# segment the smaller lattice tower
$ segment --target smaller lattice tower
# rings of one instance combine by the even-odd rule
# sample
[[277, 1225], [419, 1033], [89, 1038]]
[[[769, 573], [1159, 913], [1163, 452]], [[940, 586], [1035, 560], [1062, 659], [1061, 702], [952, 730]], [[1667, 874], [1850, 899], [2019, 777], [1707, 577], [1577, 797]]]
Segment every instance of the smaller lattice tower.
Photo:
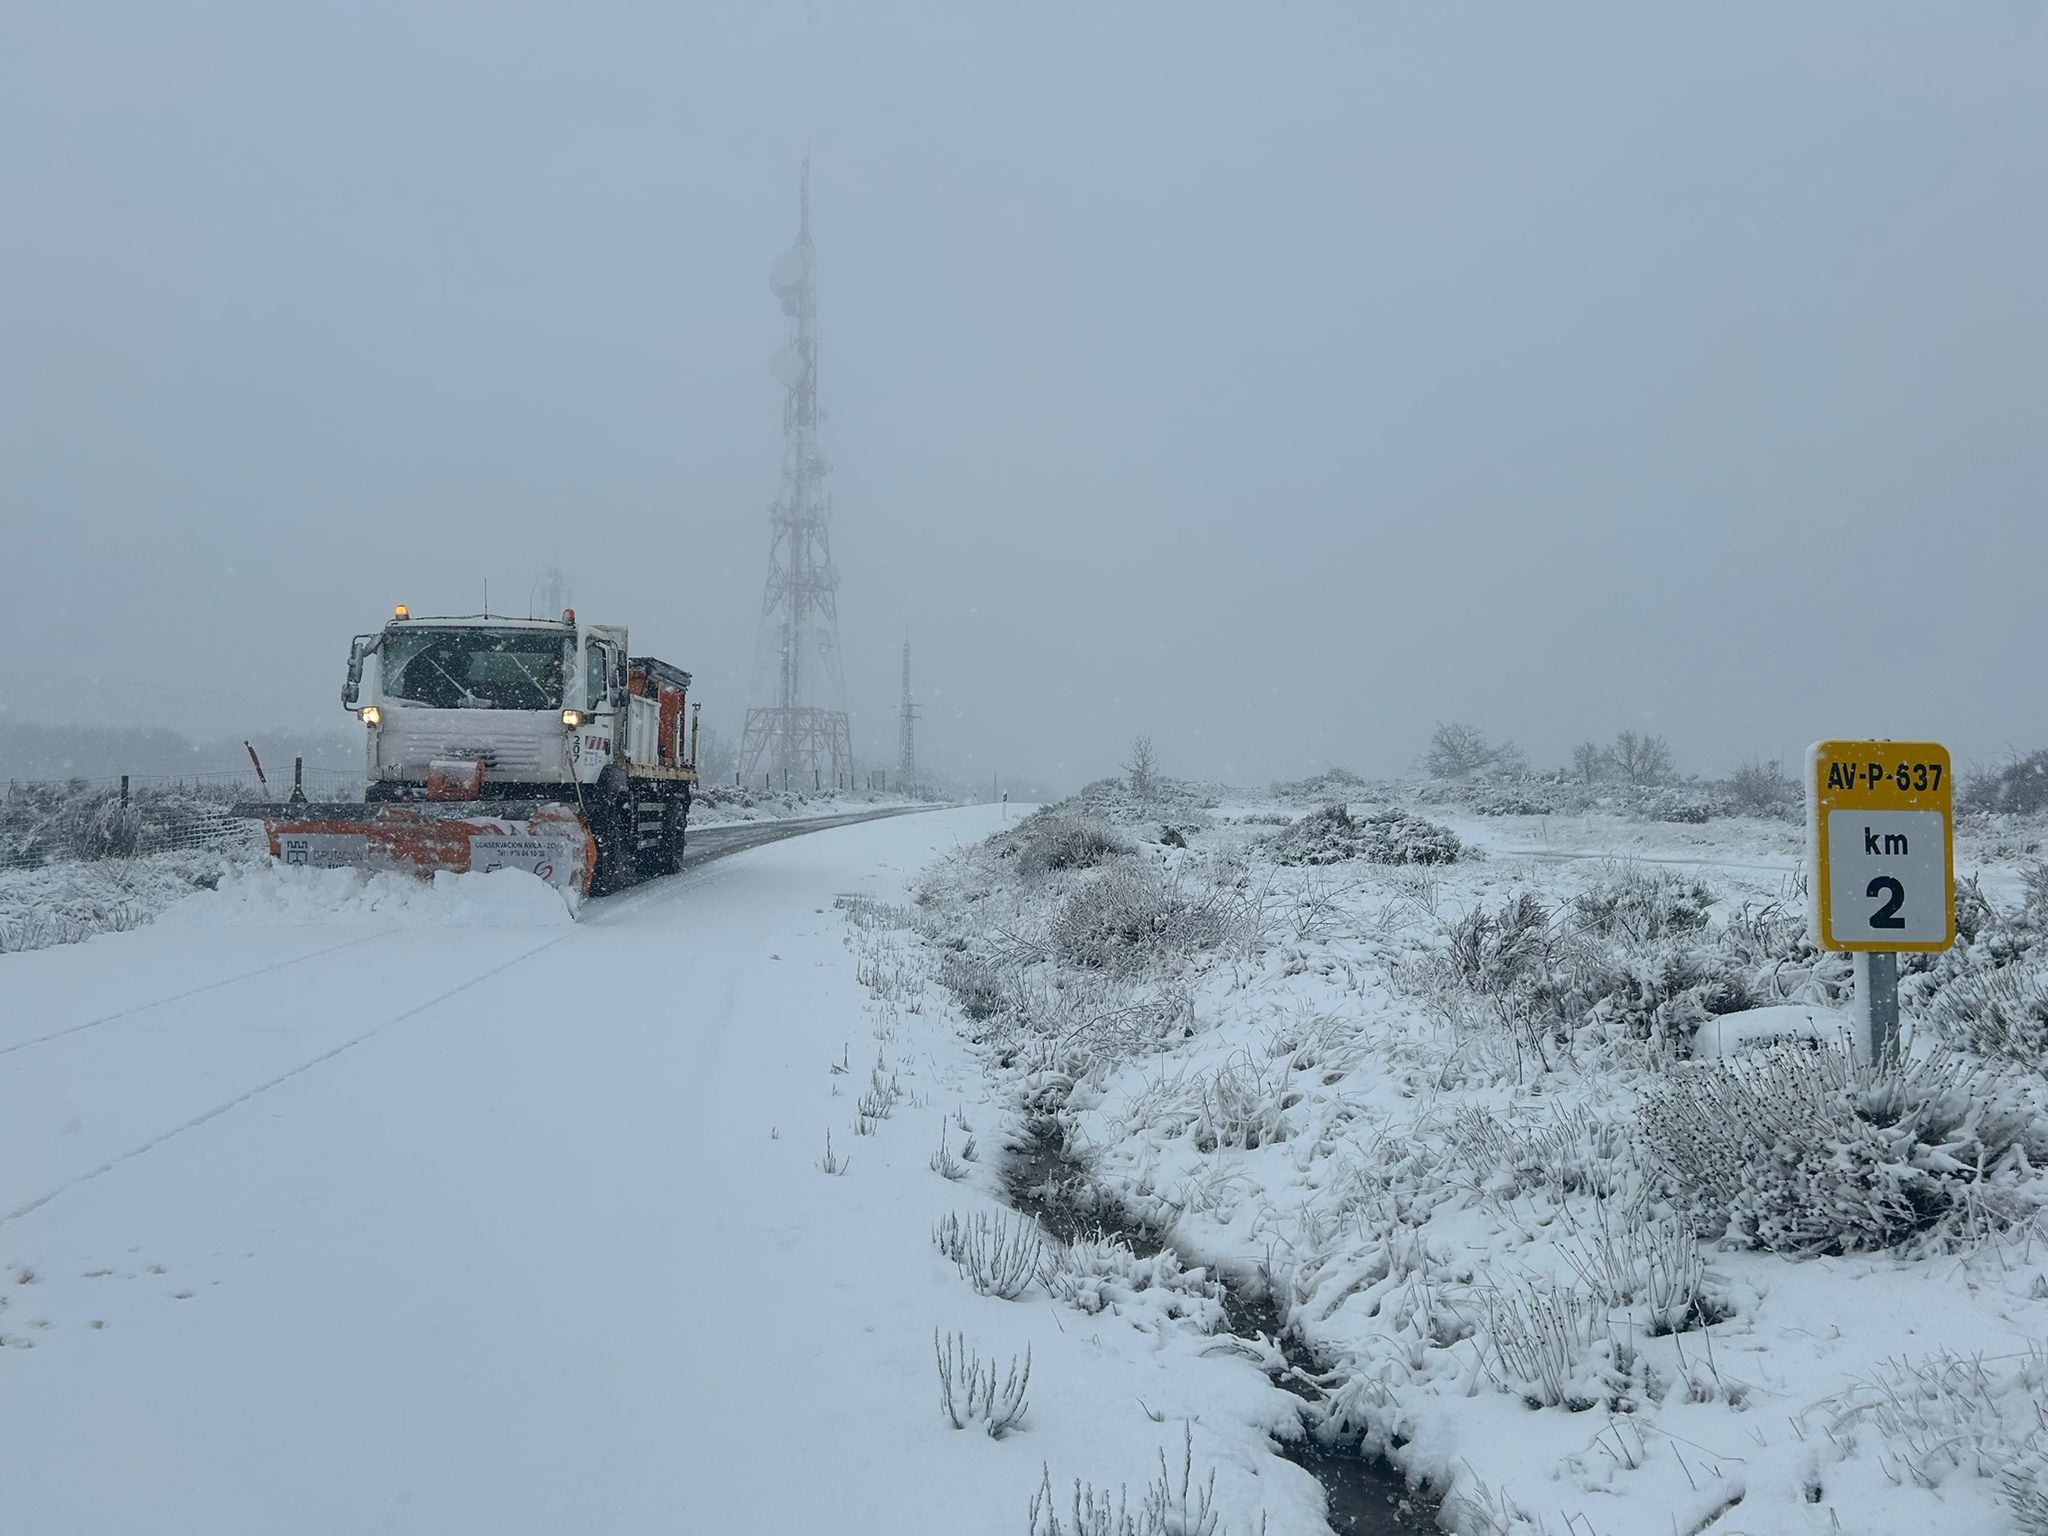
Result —
[[899, 718], [898, 788], [905, 793], [912, 792], [917, 782], [915, 723], [921, 714], [921, 706], [916, 702], [912, 691], [910, 642], [906, 635], [902, 656], [902, 689]]

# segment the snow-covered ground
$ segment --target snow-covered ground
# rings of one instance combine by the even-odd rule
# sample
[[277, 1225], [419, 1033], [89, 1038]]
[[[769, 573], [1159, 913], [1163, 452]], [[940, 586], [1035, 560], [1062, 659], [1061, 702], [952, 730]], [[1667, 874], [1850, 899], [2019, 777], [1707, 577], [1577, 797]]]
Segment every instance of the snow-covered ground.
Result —
[[1271, 839], [1308, 807], [1183, 795], [1144, 809], [1111, 792], [947, 861], [922, 888], [922, 934], [904, 951], [955, 996], [1013, 1108], [1058, 1127], [1107, 1220], [1139, 1222], [1273, 1303], [1329, 1370], [1324, 1415], [1333, 1436], [1383, 1451], [1441, 1498], [1445, 1527], [1468, 1533], [1955, 1533], [2048, 1532], [2048, 1105], [2037, 1051], [1992, 1061], [1936, 1051], [2004, 1008], [2023, 1044], [2048, 1021], [2048, 889], [2031, 829], [1978, 827], [1962, 843], [1968, 937], [1950, 956], [1908, 965], [1909, 1074], [1861, 1089], [1810, 1047], [1757, 1054], [1760, 1040], [1839, 1034], [1849, 968], [1806, 944], [1799, 828], [1743, 818], [1674, 826], [1610, 816], [1490, 817], [1425, 810], [1462, 840], [1456, 863], [1384, 863], [1344, 852], [1442, 852], [1441, 833], [1368, 804], [1288, 830], [1294, 864]]
[[[186, 901], [152, 927], [0, 960], [0, 1527], [48, 1536], [72, 1533], [638, 1532], [1022, 1532], [1043, 1485], [1069, 1531], [1076, 1481], [1176, 1510], [1174, 1529], [1197, 1530], [1210, 1476], [1216, 1533], [1319, 1530], [1314, 1481], [1269, 1451], [1265, 1429], [1293, 1424], [1292, 1400], [1198, 1326], [1214, 1308], [1199, 1276], [1132, 1272], [1113, 1252], [1060, 1269], [1028, 1252], [1013, 1286], [977, 1233], [998, 1233], [996, 1092], [948, 1009], [921, 1006], [900, 966], [911, 883], [930, 861], [999, 828], [989, 807], [895, 818], [797, 836], [568, 912], [523, 874], [464, 877], [392, 892], [350, 872], [256, 872]], [[1002, 1374], [992, 1404], [969, 1400], [964, 1357], [955, 1374], [959, 1430], [942, 1413], [935, 1333]], [[1028, 1409], [1000, 1439], [984, 1428], [1029, 1352]], [[955, 1217], [966, 1268], [1017, 1299], [977, 1293], [933, 1239]], [[1085, 1312], [1053, 1291], [1124, 1297], [1120, 1311]]]
[[[1805, 1253], [1752, 1202], [1716, 1244], [1649, 1152], [1662, 1088], [1714, 1069], [1752, 1115], [1788, 1082], [1832, 1093], [1797, 1056], [1755, 1056], [1752, 1036], [1829, 1034], [1845, 968], [1802, 945], [1796, 827], [1441, 814], [1465, 850], [1454, 864], [1278, 863], [1278, 844], [1441, 850], [1441, 832], [1408, 820], [1302, 821], [1304, 806], [1251, 799], [1109, 813], [1055, 838], [994, 806], [899, 816], [752, 846], [768, 829], [705, 827], [716, 861], [573, 911], [558, 894], [515, 872], [422, 883], [342, 871], [237, 870], [144, 929], [0, 959], [0, 1480], [8, 1528], [41, 1532], [1012, 1531], [1031, 1536], [1322, 1536], [1322, 1492], [1272, 1445], [1302, 1432], [1276, 1348], [1228, 1333], [1214, 1275], [1272, 1303], [1324, 1372], [1318, 1414], [1333, 1439], [1383, 1452], [1440, 1500], [1447, 1529], [1504, 1536], [2044, 1531], [2048, 1312], [2039, 1082], [1991, 1084], [1937, 1155], [1983, 1147], [1994, 1100], [2036, 1116], [1994, 1171], [1934, 1216], [1887, 1201], [1918, 1174], [1902, 1166], [1841, 1190], [1824, 1166], [1803, 1171], [1818, 1211], [1856, 1232], [1914, 1226], [1888, 1250]], [[1978, 830], [1962, 861], [1994, 906], [1957, 953], [1907, 976], [1920, 1059], [1984, 975], [2040, 977], [2032, 834]], [[1057, 1130], [1110, 1236], [1060, 1245], [1009, 1211], [1004, 1155]], [[1129, 1222], [1174, 1245], [1150, 1259], [1112, 1235]]]

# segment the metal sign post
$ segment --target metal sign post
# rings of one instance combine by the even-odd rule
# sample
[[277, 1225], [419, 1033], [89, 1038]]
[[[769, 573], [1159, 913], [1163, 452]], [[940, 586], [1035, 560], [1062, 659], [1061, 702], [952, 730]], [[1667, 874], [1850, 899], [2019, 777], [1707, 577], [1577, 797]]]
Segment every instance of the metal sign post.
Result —
[[1812, 879], [1812, 932], [1820, 948], [1854, 953], [1857, 1030], [1853, 1046], [1859, 1061], [1874, 1062], [1895, 1057], [1899, 1047], [1898, 952], [1939, 952], [1954, 943], [1954, 904], [1951, 761], [1946, 749], [1936, 744], [1881, 741], [1821, 741], [1809, 749], [1808, 837]]

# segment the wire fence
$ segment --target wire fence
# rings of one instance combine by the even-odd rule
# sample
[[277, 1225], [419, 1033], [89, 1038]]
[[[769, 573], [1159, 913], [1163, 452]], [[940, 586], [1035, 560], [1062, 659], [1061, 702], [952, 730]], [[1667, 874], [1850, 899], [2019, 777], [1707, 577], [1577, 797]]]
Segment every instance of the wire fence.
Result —
[[[164, 775], [130, 775], [60, 780], [10, 779], [0, 807], [0, 870], [34, 868], [53, 863], [127, 858], [186, 849], [262, 848], [261, 820], [231, 814], [237, 804], [286, 800], [292, 785], [264, 784], [252, 770]], [[318, 801], [361, 800], [360, 776], [307, 769], [296, 777], [307, 798]]]

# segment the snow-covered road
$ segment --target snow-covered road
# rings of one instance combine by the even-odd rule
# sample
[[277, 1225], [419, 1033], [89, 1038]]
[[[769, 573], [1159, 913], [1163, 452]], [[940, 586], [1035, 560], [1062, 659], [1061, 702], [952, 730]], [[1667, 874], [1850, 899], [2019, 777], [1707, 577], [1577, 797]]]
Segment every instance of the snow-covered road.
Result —
[[[993, 828], [994, 806], [836, 828], [725, 858], [562, 919], [540, 886], [476, 926], [393, 925], [370, 914], [306, 924], [225, 891], [146, 930], [0, 960], [0, 1500], [0, 1529], [35, 1533], [753, 1532], [1019, 1529], [1041, 1466], [1142, 1481], [1157, 1446], [1181, 1444], [1176, 1405], [1256, 1416], [1270, 1388], [1243, 1362], [1184, 1359], [1166, 1343], [1065, 1339], [1096, 1325], [971, 1295], [929, 1241], [934, 1213], [983, 1198], [924, 1169], [942, 1114], [973, 1087], [963, 1057], [938, 1034], [897, 1044], [917, 1118], [857, 1140], [831, 1064], [876, 1056], [835, 896], [859, 891], [894, 901], [933, 854]], [[999, 1442], [946, 1430], [937, 1415], [930, 1337], [943, 1324], [1005, 1348], [1038, 1347], [1034, 1431]], [[1230, 1477], [1263, 1477], [1276, 1531], [1318, 1528], [1309, 1479], [1263, 1453], [1261, 1436], [1198, 1431]], [[827, 1128], [854, 1170], [832, 1179], [817, 1169]], [[1107, 1457], [1104, 1400], [1113, 1397], [1129, 1455]]]

